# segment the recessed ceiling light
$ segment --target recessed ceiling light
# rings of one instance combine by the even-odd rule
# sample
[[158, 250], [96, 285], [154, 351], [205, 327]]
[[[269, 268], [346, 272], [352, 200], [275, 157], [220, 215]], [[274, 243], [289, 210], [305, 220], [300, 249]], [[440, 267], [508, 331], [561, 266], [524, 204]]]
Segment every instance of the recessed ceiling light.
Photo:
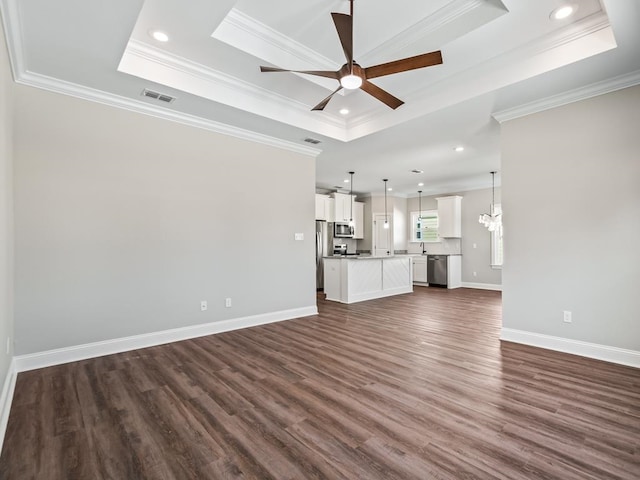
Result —
[[419, 183], [418, 184], [419, 188], [420, 187], [424, 186], [424, 184], [425, 183], [421, 182]]
[[394, 189], [392, 187], [388, 187], [387, 191], [391, 191]]
[[342, 181], [345, 183], [349, 183], [349, 179], [346, 179]]
[[457, 152], [461, 152], [464, 151], [464, 146], [457, 146], [453, 149]]
[[343, 115], [346, 115], [350, 113], [349, 109], [345, 108], [343, 108], [339, 110], [339, 113]]
[[572, 4], [570, 5], [565, 5], [557, 8], [552, 11], [549, 17], [554, 20], [561, 20], [567, 18], [573, 14], [577, 10], [577, 6]]
[[169, 37], [166, 33], [159, 30], [151, 30], [149, 33], [151, 37], [160, 42], [167, 42], [169, 41]]

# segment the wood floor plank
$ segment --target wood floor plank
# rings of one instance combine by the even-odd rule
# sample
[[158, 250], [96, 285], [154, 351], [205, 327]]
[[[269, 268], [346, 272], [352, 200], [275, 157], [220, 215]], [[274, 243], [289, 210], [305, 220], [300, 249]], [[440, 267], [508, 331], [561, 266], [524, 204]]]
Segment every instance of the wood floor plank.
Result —
[[640, 476], [640, 370], [632, 368], [501, 341], [501, 293], [468, 289], [417, 288], [414, 293], [348, 305], [318, 299], [318, 315], [92, 359], [19, 374], [0, 461], [0, 479], [163, 479], [306, 479], [433, 479], [437, 480], [486, 479], [637, 480]]

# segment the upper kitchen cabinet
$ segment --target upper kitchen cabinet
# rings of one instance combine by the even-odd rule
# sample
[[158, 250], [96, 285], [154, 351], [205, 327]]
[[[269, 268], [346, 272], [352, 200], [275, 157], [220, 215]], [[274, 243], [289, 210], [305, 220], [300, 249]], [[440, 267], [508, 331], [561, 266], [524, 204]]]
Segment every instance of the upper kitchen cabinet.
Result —
[[315, 220], [323, 220], [329, 222], [334, 222], [334, 199], [330, 198], [328, 195], [316, 194], [315, 199]]
[[[353, 215], [354, 227], [354, 239], [364, 239], [364, 203], [355, 201], [355, 196], [336, 192], [330, 195], [333, 197], [328, 199], [330, 203], [326, 204], [327, 211], [326, 220], [333, 222], [342, 222], [346, 223], [350, 221]], [[318, 219], [318, 209], [318, 194], [316, 197], [316, 219]]]
[[332, 194], [334, 201], [334, 222], [349, 222], [351, 218], [351, 206], [352, 196], [347, 194], [343, 194], [337, 192]]
[[461, 238], [462, 230], [462, 214], [461, 210], [462, 196], [449, 196], [447, 197], [441, 197], [437, 198], [438, 206], [438, 233], [441, 238]]

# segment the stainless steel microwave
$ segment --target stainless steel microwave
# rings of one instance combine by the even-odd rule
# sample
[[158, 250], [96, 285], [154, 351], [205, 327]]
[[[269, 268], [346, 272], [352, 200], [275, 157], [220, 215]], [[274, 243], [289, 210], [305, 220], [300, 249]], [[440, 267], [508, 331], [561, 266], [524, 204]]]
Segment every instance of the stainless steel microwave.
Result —
[[354, 228], [347, 223], [339, 222], [334, 222], [334, 238], [353, 238], [354, 234]]

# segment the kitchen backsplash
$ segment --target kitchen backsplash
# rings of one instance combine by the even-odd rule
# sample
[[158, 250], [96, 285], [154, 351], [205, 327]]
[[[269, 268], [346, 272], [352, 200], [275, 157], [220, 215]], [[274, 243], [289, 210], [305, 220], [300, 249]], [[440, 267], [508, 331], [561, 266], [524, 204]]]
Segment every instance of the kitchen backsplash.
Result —
[[[428, 254], [461, 254], [461, 239], [455, 239], [443, 239], [439, 242], [431, 243], [425, 243], [425, 249]], [[333, 238], [332, 250], [333, 252], [333, 245], [340, 244], [347, 244], [347, 253], [360, 253], [362, 254], [371, 253], [371, 251], [358, 249], [358, 240], [343, 238]], [[422, 253], [422, 248], [419, 243], [408, 243], [408, 250], [394, 250], [394, 254], [411, 254]]]
[[347, 246], [347, 252], [350, 253], [356, 253], [357, 249], [357, 244], [358, 240], [346, 238], [333, 238], [333, 245], [340, 244], [346, 244]]
[[[441, 239], [440, 242], [430, 243], [429, 242], [425, 243], [425, 249], [427, 254], [461, 254], [461, 239], [453, 238], [448, 239]], [[407, 252], [410, 254], [418, 253], [422, 253], [422, 247], [420, 243], [409, 243]]]

